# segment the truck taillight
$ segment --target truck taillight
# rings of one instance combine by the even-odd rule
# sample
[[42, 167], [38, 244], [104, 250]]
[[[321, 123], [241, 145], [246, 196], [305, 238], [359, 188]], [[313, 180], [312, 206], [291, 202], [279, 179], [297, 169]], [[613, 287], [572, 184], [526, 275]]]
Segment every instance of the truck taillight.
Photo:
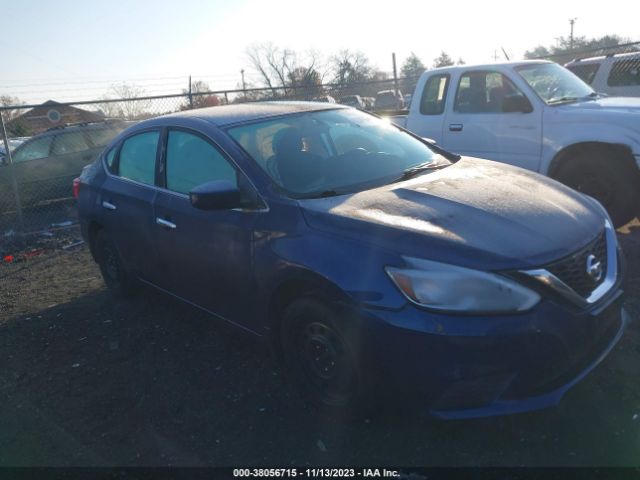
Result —
[[80, 191], [81, 182], [79, 177], [73, 179], [73, 197], [77, 199], [79, 195]]

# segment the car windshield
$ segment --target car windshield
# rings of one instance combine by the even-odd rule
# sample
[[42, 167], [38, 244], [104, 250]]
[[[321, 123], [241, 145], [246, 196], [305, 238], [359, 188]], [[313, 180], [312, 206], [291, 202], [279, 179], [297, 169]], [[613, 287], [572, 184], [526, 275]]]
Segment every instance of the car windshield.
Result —
[[594, 90], [574, 74], [565, 68], [555, 63], [544, 63], [542, 64], [535, 64], [525, 65], [515, 68], [518, 72], [537, 94], [546, 104], [551, 105], [573, 102], [588, 99], [595, 96]]
[[312, 197], [359, 191], [388, 183], [400, 178], [404, 172], [413, 167], [440, 166], [449, 165], [448, 161], [433, 151], [424, 143], [385, 121], [350, 108], [303, 113], [230, 128], [228, 132], [269, 176], [278, 185], [294, 197]]

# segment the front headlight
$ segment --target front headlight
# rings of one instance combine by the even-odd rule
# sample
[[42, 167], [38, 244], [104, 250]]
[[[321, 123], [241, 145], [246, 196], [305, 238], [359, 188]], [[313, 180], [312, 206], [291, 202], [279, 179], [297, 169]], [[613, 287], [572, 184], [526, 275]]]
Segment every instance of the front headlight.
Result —
[[386, 267], [385, 270], [399, 290], [411, 301], [419, 305], [430, 309], [447, 312], [480, 313], [499, 313], [527, 311], [540, 301], [540, 296], [535, 292], [505, 277], [490, 273], [421, 259], [405, 258], [409, 266], [405, 268]]

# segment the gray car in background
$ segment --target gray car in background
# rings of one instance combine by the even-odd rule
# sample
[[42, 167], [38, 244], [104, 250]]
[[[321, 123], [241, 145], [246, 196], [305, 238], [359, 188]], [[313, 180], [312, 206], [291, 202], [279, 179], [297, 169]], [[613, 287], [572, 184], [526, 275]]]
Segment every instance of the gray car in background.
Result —
[[[72, 181], [81, 171], [84, 166], [94, 161], [102, 150], [111, 140], [132, 122], [117, 121], [93, 122], [53, 128], [33, 137], [16, 147], [12, 152], [13, 172], [15, 176], [22, 205], [28, 207], [44, 202], [72, 197]], [[12, 187], [10, 170], [6, 156], [0, 162], [0, 212], [16, 207]]]

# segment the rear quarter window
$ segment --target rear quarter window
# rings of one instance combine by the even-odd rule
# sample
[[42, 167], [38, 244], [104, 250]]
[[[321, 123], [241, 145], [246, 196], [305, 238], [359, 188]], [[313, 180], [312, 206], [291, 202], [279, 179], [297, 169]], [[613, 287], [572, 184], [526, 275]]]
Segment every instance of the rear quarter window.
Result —
[[428, 79], [425, 85], [420, 105], [420, 112], [424, 115], [436, 115], [443, 114], [449, 82], [449, 74], [444, 74], [442, 75], [434, 75]]
[[98, 129], [94, 129], [87, 132], [87, 134], [92, 144], [97, 147], [105, 146], [119, 134], [123, 130], [116, 128], [102, 128]]
[[116, 173], [115, 163], [115, 159], [117, 150], [117, 147], [114, 147], [108, 151], [105, 155], [105, 163], [107, 168], [109, 172], [114, 173]]
[[613, 63], [613, 65], [607, 81], [608, 86], [620, 87], [629, 86], [640, 86], [640, 58], [633, 58], [635, 59], [619, 60]]

